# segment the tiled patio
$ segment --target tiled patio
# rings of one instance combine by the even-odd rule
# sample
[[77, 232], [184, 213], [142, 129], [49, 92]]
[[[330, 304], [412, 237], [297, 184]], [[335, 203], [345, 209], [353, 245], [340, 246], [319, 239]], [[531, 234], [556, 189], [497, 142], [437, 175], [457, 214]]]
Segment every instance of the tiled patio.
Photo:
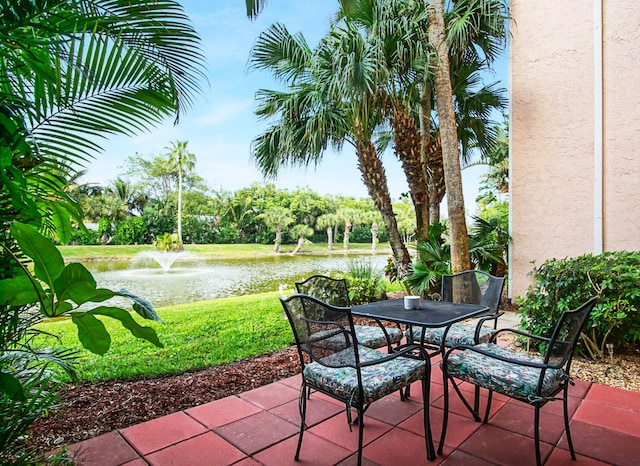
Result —
[[[297, 376], [235, 396], [219, 400], [114, 432], [71, 446], [81, 464], [105, 466], [120, 465], [239, 465], [354, 465], [358, 430], [349, 431], [343, 407], [332, 399], [313, 393], [308, 408], [309, 429], [305, 434], [299, 463], [293, 460], [296, 445], [299, 419], [297, 402], [300, 380]], [[421, 420], [422, 401], [420, 387], [414, 387], [410, 401], [401, 402], [397, 393], [375, 403], [366, 414], [364, 465], [406, 465], [410, 464], [445, 465], [535, 465], [533, 434], [533, 409], [519, 402], [496, 396], [488, 425], [474, 422], [456, 396], [452, 395], [452, 410], [444, 453], [431, 462], [427, 461]], [[560, 402], [551, 403], [542, 408], [541, 425], [542, 453], [546, 465], [640, 465], [640, 393], [578, 381], [570, 390], [571, 427], [578, 461], [572, 462], [567, 448]], [[434, 363], [431, 399], [431, 421], [436, 447], [440, 432], [443, 388], [440, 371]]]

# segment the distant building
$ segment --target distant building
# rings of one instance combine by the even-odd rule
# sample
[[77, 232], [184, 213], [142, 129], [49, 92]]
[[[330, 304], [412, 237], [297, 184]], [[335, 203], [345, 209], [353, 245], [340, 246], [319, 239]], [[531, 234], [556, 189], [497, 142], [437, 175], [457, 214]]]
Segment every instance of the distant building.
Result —
[[510, 293], [512, 297], [524, 295], [532, 280], [528, 273], [549, 258], [563, 258], [605, 251], [640, 250], [640, 3], [626, 0], [511, 0], [510, 82], [511, 120], [510, 169], [511, 233], [513, 241], [510, 260]]

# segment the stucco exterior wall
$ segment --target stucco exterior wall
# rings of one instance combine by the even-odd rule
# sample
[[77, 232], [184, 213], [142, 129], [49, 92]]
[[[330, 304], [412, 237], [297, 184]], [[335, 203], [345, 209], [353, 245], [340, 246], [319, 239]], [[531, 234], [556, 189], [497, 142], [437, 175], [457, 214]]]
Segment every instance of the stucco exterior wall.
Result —
[[[512, 0], [512, 38], [510, 46], [511, 100], [511, 164], [510, 177], [512, 245], [510, 267], [510, 293], [512, 297], [524, 295], [531, 280], [527, 273], [547, 259], [570, 257], [594, 252], [594, 241], [599, 237], [594, 232], [597, 191], [594, 187], [594, 100], [594, 77], [594, 27], [593, 0], [562, 2], [555, 0]], [[603, 3], [603, 129], [603, 250], [639, 250], [640, 244], [640, 82], [637, 78], [640, 70], [640, 7], [623, 0], [608, 0]]]

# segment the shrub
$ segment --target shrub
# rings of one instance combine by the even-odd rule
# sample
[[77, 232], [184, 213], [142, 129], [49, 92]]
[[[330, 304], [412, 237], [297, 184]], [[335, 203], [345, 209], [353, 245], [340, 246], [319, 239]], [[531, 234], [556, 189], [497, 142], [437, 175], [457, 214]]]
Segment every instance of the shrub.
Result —
[[560, 315], [564, 311], [576, 308], [592, 296], [599, 295], [602, 299], [592, 312], [582, 339], [591, 357], [596, 358], [604, 356], [606, 342], [620, 346], [637, 343], [640, 339], [640, 256], [640, 252], [607, 252], [600, 255], [585, 255], [575, 258], [549, 260], [531, 271], [535, 282], [529, 289], [525, 298], [520, 300], [521, 325], [526, 330], [537, 334], [548, 335]]
[[148, 228], [145, 220], [141, 217], [129, 217], [117, 225], [113, 240], [114, 244], [122, 245], [139, 244], [144, 244], [148, 234]]
[[349, 290], [349, 297], [352, 305], [362, 304], [381, 300], [385, 298], [385, 285], [383, 279], [383, 272], [378, 270], [372, 265], [371, 261], [360, 259], [355, 259], [349, 262], [349, 273], [347, 277], [346, 276]]

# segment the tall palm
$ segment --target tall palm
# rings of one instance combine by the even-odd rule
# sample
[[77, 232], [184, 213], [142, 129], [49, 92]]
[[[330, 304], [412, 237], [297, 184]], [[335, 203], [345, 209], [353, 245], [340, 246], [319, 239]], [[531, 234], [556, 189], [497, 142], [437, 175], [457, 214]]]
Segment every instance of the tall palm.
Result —
[[169, 165], [174, 173], [177, 173], [178, 180], [177, 223], [177, 229], [178, 239], [180, 246], [182, 250], [182, 202], [183, 180], [185, 174], [191, 173], [195, 166], [196, 156], [187, 150], [188, 141], [173, 141], [167, 148], [169, 160], [168, 158]]
[[276, 206], [269, 208], [259, 215], [263, 220], [266, 226], [274, 231], [276, 236], [275, 237], [273, 252], [278, 253], [281, 244], [282, 232], [283, 227], [286, 227], [293, 223], [295, 220], [290, 209], [280, 206]]
[[[383, 116], [372, 103], [376, 89], [375, 83], [381, 79], [375, 75], [385, 70], [375, 64], [378, 57], [375, 49], [369, 48], [356, 29], [346, 27], [334, 28], [321, 42], [315, 50], [311, 50], [301, 34], [291, 35], [283, 25], [277, 24], [272, 26], [259, 37], [252, 52], [251, 64], [254, 69], [266, 69], [288, 85], [287, 92], [262, 90], [258, 92], [259, 105], [257, 113], [260, 118], [275, 118], [277, 122], [254, 140], [252, 155], [265, 175], [275, 177], [282, 166], [318, 164], [329, 144], [339, 149], [345, 141], [355, 148], [363, 180], [373, 201], [383, 218], [396, 264], [402, 274], [408, 273], [410, 257], [398, 231], [387, 185], [386, 174], [373, 141], [374, 133]], [[357, 56], [357, 61], [348, 58]]]

